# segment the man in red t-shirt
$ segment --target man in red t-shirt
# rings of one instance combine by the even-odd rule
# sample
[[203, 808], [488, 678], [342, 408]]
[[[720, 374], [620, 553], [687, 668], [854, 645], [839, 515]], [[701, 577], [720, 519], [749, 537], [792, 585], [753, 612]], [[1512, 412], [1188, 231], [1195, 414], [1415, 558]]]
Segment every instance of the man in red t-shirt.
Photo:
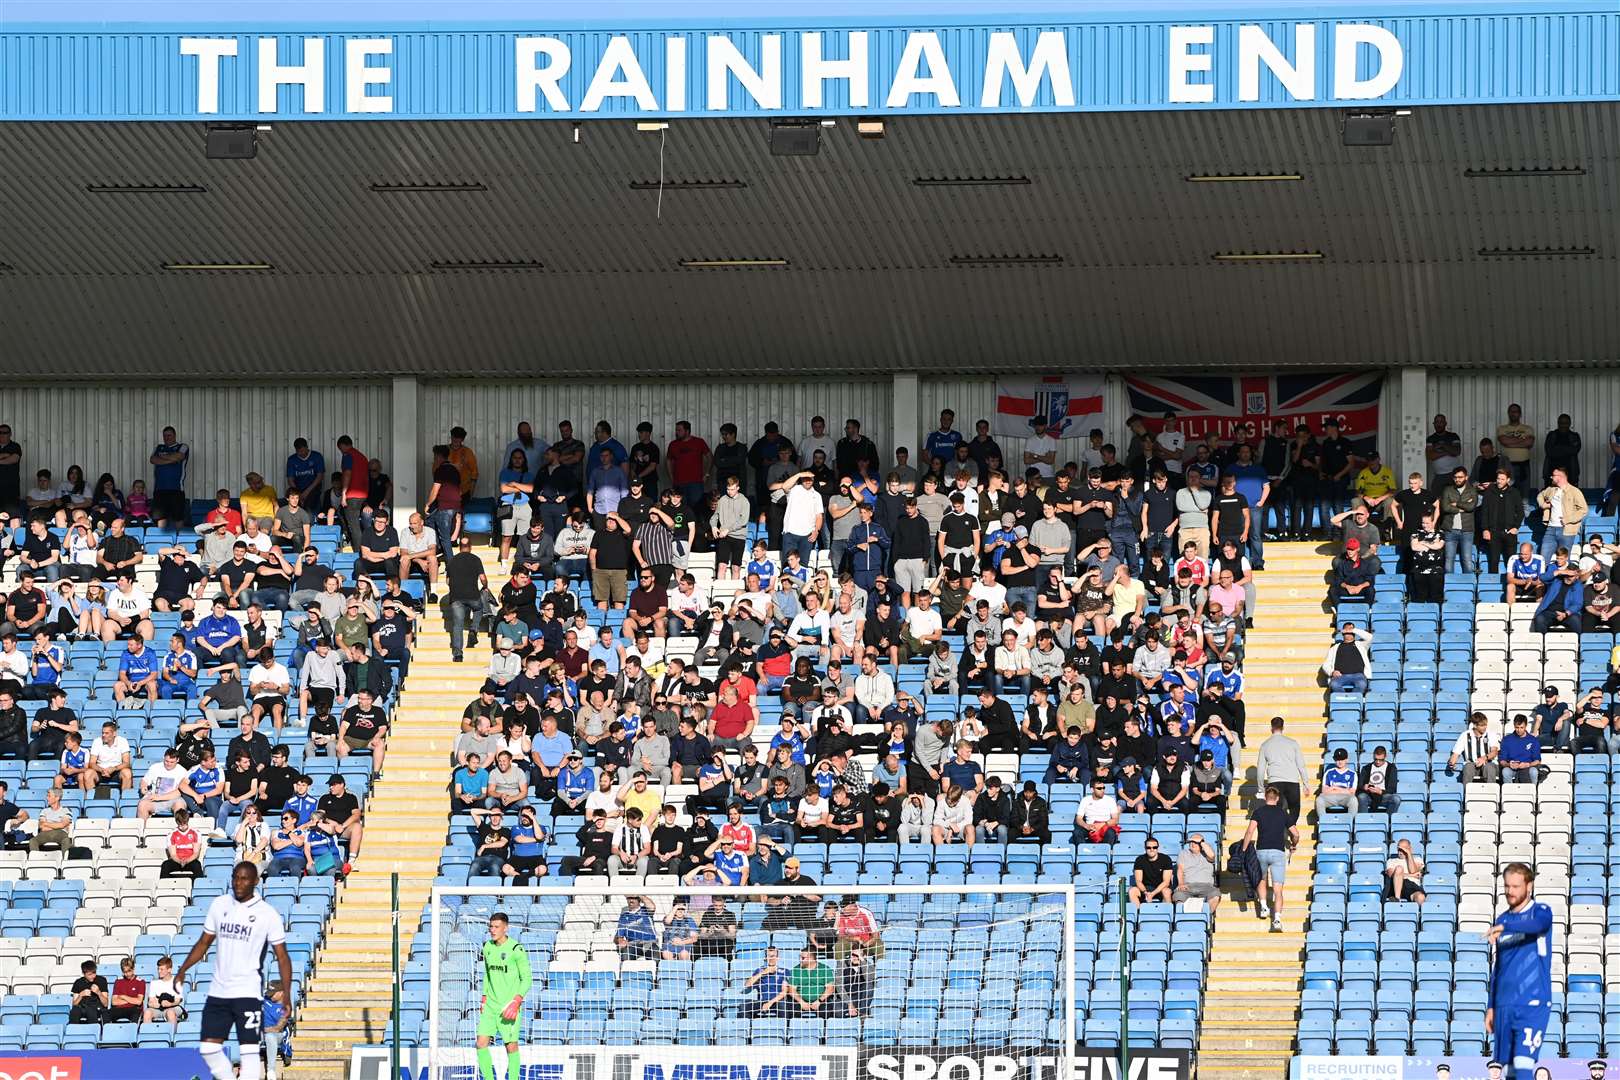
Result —
[[342, 473], [342, 500], [344, 524], [352, 548], [358, 552], [362, 521], [361, 512], [369, 492], [369, 458], [355, 448], [351, 438], [344, 434], [337, 441]]
[[751, 697], [745, 700], [740, 697], [738, 687], [729, 682], [723, 682], [711, 717], [710, 744], [713, 750], [733, 750], [740, 754], [745, 746], [753, 744], [752, 736], [759, 719], [759, 709]]
[[692, 435], [690, 421], [681, 420], [674, 425], [675, 436], [666, 449], [665, 457], [673, 486], [679, 491], [689, 515], [703, 511], [705, 484], [712, 462], [712, 452], [704, 439]]
[[753, 855], [756, 842], [756, 832], [753, 826], [743, 820], [741, 804], [733, 802], [727, 808], [727, 822], [719, 828], [719, 838], [731, 838], [734, 843], [733, 850], [745, 856]]
[[842, 901], [835, 923], [836, 942], [834, 952], [839, 961], [847, 955], [852, 944], [860, 944], [874, 960], [883, 957], [885, 950], [877, 922], [871, 911], [860, 905], [854, 896], [845, 896]]
[[455, 541], [459, 535], [464, 493], [462, 485], [463, 477], [460, 469], [450, 461], [451, 447], [445, 443], [432, 447], [433, 458], [430, 488], [424, 504], [446, 560], [453, 556]]
[[120, 963], [120, 976], [114, 983], [111, 996], [111, 1005], [106, 1017], [109, 1022], [126, 1022], [139, 1023], [146, 992], [146, 982], [136, 977], [134, 957], [126, 957]]
[[174, 815], [175, 828], [168, 837], [167, 856], [160, 868], [160, 879], [180, 876], [203, 877], [202, 854], [203, 842], [197, 830], [190, 825], [190, 813], [180, 808]]

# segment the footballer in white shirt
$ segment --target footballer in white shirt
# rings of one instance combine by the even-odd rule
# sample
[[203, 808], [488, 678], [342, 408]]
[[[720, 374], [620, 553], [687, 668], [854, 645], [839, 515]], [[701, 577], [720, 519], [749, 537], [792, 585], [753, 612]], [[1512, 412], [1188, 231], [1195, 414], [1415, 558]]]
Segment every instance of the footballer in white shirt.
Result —
[[[292, 987], [292, 967], [285, 941], [285, 928], [278, 912], [255, 893], [260, 874], [254, 862], [238, 862], [233, 871], [230, 893], [215, 898], [207, 910], [203, 932], [174, 976], [177, 987], [183, 985], [186, 973], [205, 958], [211, 946], [218, 941], [218, 954], [201, 1019], [201, 1054], [215, 1080], [260, 1080], [261, 1064], [258, 1047], [261, 1040], [264, 954], [273, 948], [283, 989]], [[222, 1046], [235, 1028], [240, 1049], [240, 1073], [234, 1073]]]

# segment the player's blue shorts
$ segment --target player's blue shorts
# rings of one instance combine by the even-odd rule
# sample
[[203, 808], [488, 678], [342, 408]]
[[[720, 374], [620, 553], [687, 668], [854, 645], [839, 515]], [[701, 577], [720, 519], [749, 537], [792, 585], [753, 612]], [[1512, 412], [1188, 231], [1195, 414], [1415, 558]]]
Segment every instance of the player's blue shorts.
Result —
[[229, 1040], [234, 1027], [237, 1034], [237, 1042], [242, 1046], [255, 1046], [260, 1043], [262, 1020], [261, 1014], [262, 1000], [254, 998], [222, 999], [210, 996], [206, 999], [201, 1018], [201, 1040]]
[[[1549, 1005], [1544, 1003], [1536, 1005], [1512, 1003], [1505, 1007], [1497, 1006], [1493, 1023], [1495, 1060], [1503, 1064], [1511, 1077], [1515, 1074], [1513, 1067], [1516, 1060], [1534, 1062], [1538, 1060], [1543, 1038], [1549, 1019]], [[1528, 1080], [1528, 1075], [1520, 1075], [1516, 1080]]]

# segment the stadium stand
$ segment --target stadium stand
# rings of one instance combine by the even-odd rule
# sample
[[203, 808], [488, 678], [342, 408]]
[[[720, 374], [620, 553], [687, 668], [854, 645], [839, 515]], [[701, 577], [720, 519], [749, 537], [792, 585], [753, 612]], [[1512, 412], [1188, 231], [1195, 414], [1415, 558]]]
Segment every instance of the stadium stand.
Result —
[[[274, 823], [295, 773], [311, 773], [310, 795], [298, 808], [301, 836], [313, 815], [344, 805], [323, 800], [338, 775], [362, 808], [373, 781], [365, 749], [338, 759], [329, 745], [315, 746], [295, 723], [277, 731], [267, 713], [255, 741], [244, 743], [254, 780], [232, 782], [230, 744], [250, 723], [205, 653], [199, 670], [198, 653], [205, 640], [248, 642], [271, 651], [274, 663], [292, 668], [294, 714], [299, 677], [293, 662], [304, 612], [289, 612], [287, 592], [244, 594], [219, 627], [209, 626], [211, 599], [233, 581], [207, 572], [209, 539], [184, 526], [114, 526], [125, 510], [97, 502], [92, 520], [64, 491], [50, 507], [30, 500], [28, 517], [49, 524], [36, 541], [7, 521], [0, 556], [7, 599], [7, 632], [21, 631], [23, 657], [0, 672], [0, 703], [18, 699], [2, 722], [26, 724], [30, 745], [5, 745], [0, 765], [7, 842], [0, 866], [0, 1049], [188, 1046], [198, 1042], [200, 1007], [212, 961], [203, 962], [179, 993], [160, 980], [159, 964], [177, 965], [198, 937], [209, 901], [227, 889], [232, 866], [244, 852], [265, 861], [270, 831], [242, 833], [244, 806], [253, 805]], [[297, 1000], [312, 972], [354, 839], [309, 827], [318, 861], [264, 881], [263, 893], [288, 925]], [[146, 618], [152, 634], [150, 667], [125, 660], [133, 650], [123, 637], [91, 623], [106, 610], [88, 599], [120, 592], [100, 555], [132, 570], [130, 633]], [[338, 528], [315, 524], [309, 542], [325, 564], [352, 583], [353, 554], [339, 551]], [[164, 559], [189, 566], [181, 593], [167, 596], [169, 610], [152, 609]], [[111, 994], [82, 1008], [74, 987], [91, 961]], [[42, 612], [47, 633], [35, 639], [25, 574], [53, 594]], [[80, 783], [75, 746], [96, 762], [104, 752], [114, 771]], [[286, 771], [253, 798], [271, 758], [271, 741], [286, 747]], [[211, 538], [263, 535], [235, 516]], [[40, 714], [75, 731], [66, 744], [35, 726]], [[131, 782], [121, 786], [115, 766], [126, 745]], [[151, 700], [139, 684], [147, 670], [160, 672]], [[378, 703], [386, 713], [397, 699], [397, 675]], [[114, 983], [129, 958], [139, 985]], [[111, 996], [123, 990], [142, 1000], [120, 1009]], [[188, 805], [193, 815], [189, 830], [171, 815]], [[216, 506], [209, 502], [191, 508], [198, 523]], [[215, 753], [224, 777], [208, 774], [209, 753]], [[252, 669], [239, 654], [235, 681]], [[338, 716], [354, 698], [343, 694], [334, 704]], [[95, 750], [106, 724], [112, 724], [104, 751]], [[406, 594], [421, 597], [421, 582], [408, 582]], [[179, 748], [176, 764], [165, 771], [165, 756]], [[184, 639], [171, 652], [165, 647], [176, 633]], [[249, 614], [249, 598], [265, 605]]]
[[[1536, 567], [1545, 584], [1509, 604], [1506, 587], [1511, 568], [1439, 566], [1444, 588], [1439, 604], [1415, 601], [1390, 549], [1375, 576], [1376, 600], [1340, 603], [1337, 613], [1369, 630], [1373, 672], [1365, 691], [1332, 692], [1323, 763], [1340, 748], [1360, 767], [1382, 746], [1399, 770], [1401, 806], [1393, 813], [1329, 814], [1320, 818], [1298, 1037], [1300, 1053], [1424, 1055], [1491, 1053], [1483, 1031], [1491, 959], [1482, 935], [1502, 908], [1501, 871], [1509, 862], [1528, 862], [1536, 871], [1536, 896], [1554, 910], [1553, 1009], [1541, 1054], [1589, 1059], [1620, 1050], [1620, 898], [1613, 895], [1612, 815], [1617, 804], [1612, 746], [1597, 740], [1573, 755], [1558, 727], [1587, 716], [1611, 732], [1616, 642], [1610, 626], [1587, 624], [1582, 633], [1548, 633], [1535, 626], [1539, 592], [1559, 587], [1554, 569]], [[1578, 571], [1586, 584], [1612, 575], [1614, 523], [1593, 514], [1546, 548], [1574, 547]], [[1389, 870], [1397, 865], [1421, 886], [1421, 904], [1393, 897]], [[1502, 745], [1522, 717], [1528, 749]], [[1527, 541], [1536, 521], [1514, 521]], [[1538, 767], [1514, 769], [1508, 764], [1540, 761]]]

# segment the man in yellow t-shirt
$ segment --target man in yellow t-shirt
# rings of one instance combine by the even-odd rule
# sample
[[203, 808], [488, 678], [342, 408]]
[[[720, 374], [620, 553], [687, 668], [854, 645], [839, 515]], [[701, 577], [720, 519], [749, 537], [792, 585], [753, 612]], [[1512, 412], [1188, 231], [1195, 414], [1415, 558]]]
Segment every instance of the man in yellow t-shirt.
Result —
[[1503, 457], [1507, 459], [1512, 473], [1514, 486], [1523, 490], [1529, 479], [1529, 464], [1536, 438], [1534, 430], [1522, 421], [1522, 413], [1519, 404], [1510, 404], [1507, 409], [1507, 422], [1497, 427], [1495, 434], [1495, 442]]
[[1378, 451], [1370, 451], [1365, 466], [1356, 474], [1352, 486], [1355, 495], [1373, 511], [1381, 513], [1385, 505], [1397, 486], [1393, 471], [1383, 463]]
[[271, 527], [278, 508], [278, 498], [276, 490], [265, 483], [263, 478], [258, 472], [249, 472], [245, 477], [246, 485], [239, 494], [240, 509], [244, 518], [259, 518], [260, 527], [267, 530]]
[[472, 497], [476, 489], [479, 473], [477, 457], [471, 448], [465, 444], [467, 431], [459, 425], [451, 429], [448, 460], [459, 472], [461, 490], [464, 499]]

